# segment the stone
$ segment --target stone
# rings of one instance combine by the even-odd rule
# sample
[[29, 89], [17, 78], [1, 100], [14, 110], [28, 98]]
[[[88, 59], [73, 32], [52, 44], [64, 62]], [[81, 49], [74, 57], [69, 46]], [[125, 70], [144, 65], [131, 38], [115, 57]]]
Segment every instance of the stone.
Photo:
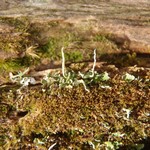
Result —
[[59, 0], [61, 1], [55, 0], [15, 0], [9, 1], [1, 0], [0, 5], [0, 15], [4, 17], [4, 16], [11, 17], [26, 16], [30, 17], [34, 20], [39, 21], [43, 20], [44, 21], [51, 19], [58, 18], [64, 19], [65, 21], [73, 23], [77, 25], [85, 25], [89, 24], [93, 21], [93, 25], [95, 29], [99, 30], [100, 28], [104, 28], [108, 32], [114, 35], [114, 39], [112, 39], [117, 41], [116, 42], [120, 41], [120, 46], [125, 47], [124, 43], [128, 44], [125, 48], [130, 51], [134, 51], [138, 53], [150, 53], [150, 14], [149, 16], [150, 10], [150, 0], [110, 0], [106, 1], [100, 0], [92, 0], [94, 1], [86, 0], [85, 1], [79, 0], [70, 0], [68, 3], [68, 0]]

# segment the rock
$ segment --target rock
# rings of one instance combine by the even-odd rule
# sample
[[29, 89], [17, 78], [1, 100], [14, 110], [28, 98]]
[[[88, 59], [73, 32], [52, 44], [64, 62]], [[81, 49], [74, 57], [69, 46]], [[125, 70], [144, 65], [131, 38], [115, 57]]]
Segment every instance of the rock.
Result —
[[4, 0], [1, 0], [0, 3], [0, 10], [6, 10], [8, 8], [9, 4], [9, 3]]
[[64, 0], [17, 0], [7, 1], [1, 0], [0, 5], [0, 15], [4, 17], [10, 17], [27, 16], [33, 20], [31, 21], [43, 21], [55, 19], [62, 19], [75, 25], [82, 26], [86, 27], [88, 25], [92, 25], [94, 30], [100, 31], [102, 27], [106, 32], [113, 34], [113, 39], [117, 43], [119, 40], [120, 47], [127, 50], [132, 51], [139, 53], [150, 53], [150, 14], [149, 16], [150, 10], [150, 0], [109, 0], [105, 1], [101, 0], [92, 0], [94, 1], [86, 0], [83, 1], [79, 0]]

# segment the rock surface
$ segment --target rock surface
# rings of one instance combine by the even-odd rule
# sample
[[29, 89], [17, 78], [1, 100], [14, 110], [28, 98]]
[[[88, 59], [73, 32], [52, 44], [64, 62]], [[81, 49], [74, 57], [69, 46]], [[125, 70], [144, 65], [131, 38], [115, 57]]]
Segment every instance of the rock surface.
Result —
[[102, 27], [107, 31], [114, 34], [114, 39], [123, 45], [125, 43], [122, 41], [126, 40], [128, 41], [128, 45], [126, 48], [132, 51], [143, 53], [150, 53], [150, 1], [148, 0], [106, 0], [108, 1], [100, 0], [95, 0], [91, 1], [87, 0], [68, 0], [54, 0], [5, 0], [1, 0], [0, 5], [0, 16], [6, 16], [13, 17], [26, 16], [30, 17], [34, 20], [41, 20], [45, 21], [46, 19], [50, 20], [51, 19], [62, 19], [69, 22], [79, 25], [86, 25], [87, 21], [89, 23], [93, 22], [95, 27], [95, 31]]

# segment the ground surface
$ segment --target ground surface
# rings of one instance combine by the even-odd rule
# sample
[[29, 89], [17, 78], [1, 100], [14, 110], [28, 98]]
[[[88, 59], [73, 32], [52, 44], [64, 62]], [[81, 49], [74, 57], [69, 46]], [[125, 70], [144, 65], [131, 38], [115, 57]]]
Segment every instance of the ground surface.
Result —
[[[1, 94], [0, 101], [1, 117], [0, 115], [1, 127], [0, 143], [2, 149], [32, 149], [45, 150], [49, 148], [53, 145], [55, 149], [99, 149], [106, 149], [108, 148], [113, 150], [118, 149], [134, 149], [146, 149], [149, 147], [150, 127], [149, 121], [150, 121], [149, 115], [150, 107], [150, 70], [141, 68], [134, 67], [126, 68], [119, 70], [110, 66], [104, 66], [96, 69], [100, 74], [104, 70], [108, 72], [111, 78], [107, 81], [101, 81], [96, 84], [89, 84], [88, 86], [89, 92], [84, 89], [82, 85], [72, 89], [64, 88], [59, 89], [56, 83], [54, 86], [43, 86], [40, 84], [20, 89], [20, 85], [12, 84], [0, 87]], [[126, 71], [138, 78], [138, 80], [124, 80], [122, 76], [125, 75]]]
[[[63, 0], [59, 1], [47, 0], [1, 0], [0, 3], [0, 113], [0, 150], [27, 149], [46, 150], [52, 146], [56, 149], [83, 149], [87, 150], [92, 149], [125, 149], [141, 150], [149, 147], [150, 139], [150, 44], [150, 2], [147, 0], [129, 0], [123, 1], [113, 0], [105, 1], [95, 0], [91, 1], [87, 0]], [[96, 48], [96, 70], [99, 74], [107, 72], [110, 77], [109, 81], [103, 81], [96, 79], [86, 79], [88, 92], [82, 84], [72, 89], [64, 88], [59, 89], [58, 82], [50, 88], [47, 84], [42, 85], [41, 81], [44, 75], [48, 72], [54, 73], [59, 71], [60, 77], [55, 79], [60, 82], [59, 78], [62, 78], [61, 83], [69, 81], [62, 76], [62, 61], [61, 50], [64, 47], [66, 61], [65, 65], [69, 71], [73, 70], [77, 74], [79, 70], [84, 73], [88, 72], [93, 66], [93, 52]], [[24, 88], [19, 92], [21, 85], [11, 81], [9, 76], [11, 71], [15, 75], [20, 71], [25, 71], [29, 67], [26, 77], [34, 77], [37, 81], [36, 85]], [[123, 77], [128, 72], [128, 77], [133, 81], [127, 80]], [[82, 79], [81, 75], [77, 80]]]
[[130, 0], [126, 1], [110, 0], [106, 2], [102, 0], [101, 1], [97, 0], [92, 1], [86, 0], [87, 1], [77, 0], [79, 1], [70, 0], [69, 2], [65, 0], [60, 1], [52, 0], [29, 0], [19, 1], [21, 0], [6, 1], [2, 0], [1, 5], [0, 16], [10, 16], [14, 17], [25, 16], [31, 17], [34, 20], [43, 20], [56, 19], [63, 19], [69, 22], [71, 22], [82, 25], [86, 22], [94, 22], [94, 26], [95, 30], [99, 27], [103, 26], [107, 30], [110, 32], [115, 33], [116, 36], [130, 40], [129, 48], [130, 50], [141, 51], [149, 53], [150, 33], [150, 2], [147, 0], [143, 0], [139, 1], [135, 0], [130, 1]]

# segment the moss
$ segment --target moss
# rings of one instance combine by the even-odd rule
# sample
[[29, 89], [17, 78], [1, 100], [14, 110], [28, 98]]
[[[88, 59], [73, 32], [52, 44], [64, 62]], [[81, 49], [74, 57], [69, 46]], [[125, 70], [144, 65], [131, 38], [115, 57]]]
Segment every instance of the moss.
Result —
[[25, 31], [26, 30], [29, 23], [29, 19], [26, 17], [17, 18], [9, 17], [0, 17], [0, 22], [3, 23], [7, 24], [11, 26], [12, 26], [19, 31]]
[[[22, 89], [20, 94], [16, 89], [21, 88], [17, 85], [5, 85], [0, 87], [0, 100], [1, 118], [2, 118], [0, 130], [0, 146], [4, 149], [36, 149], [37, 147], [43, 149], [47, 149], [55, 142], [58, 149], [92, 149], [93, 145], [98, 149], [105, 149], [110, 145], [116, 148], [129, 147], [133, 147], [145, 139], [150, 137], [148, 126], [149, 118], [146, 114], [150, 108], [149, 107], [150, 92], [149, 91], [150, 85], [148, 72], [136, 72], [135, 75], [137, 78], [141, 74], [143, 79], [140, 81], [127, 82], [123, 81], [120, 75], [122, 73], [118, 71], [119, 74], [112, 76], [111, 80], [105, 83], [102, 83], [89, 85], [90, 91], [89, 93], [81, 86], [71, 89], [59, 89], [55, 87], [51, 89], [46, 88], [46, 91], [42, 90], [43, 87], [40, 85], [30, 86], [26, 89]], [[0, 43], [5, 51], [10, 51], [10, 44], [14, 44], [13, 50], [19, 52], [20, 57], [1, 60], [0, 65], [0, 69], [4, 74], [4, 71], [16, 71], [32, 65], [36, 65], [46, 57], [54, 61], [62, 58], [59, 52], [62, 46], [65, 46], [66, 61], [76, 62], [93, 58], [93, 49], [98, 48], [98, 58], [101, 60], [107, 60], [108, 63], [113, 63], [119, 66], [125, 66], [138, 64], [137, 54], [117, 55], [108, 55], [102, 56], [102, 53], [108, 49], [112, 50], [117, 49], [115, 44], [109, 40], [109, 36], [102, 33], [94, 33], [90, 30], [83, 31], [66, 24], [60, 24], [60, 22], [50, 22], [48, 27], [43, 24], [29, 24], [17, 19], [3, 18], [1, 21], [13, 27], [15, 32], [22, 32], [18, 38], [3, 39]], [[26, 48], [37, 44], [36, 54], [40, 56], [38, 60], [26, 54]], [[109, 85], [112, 89], [103, 89], [100, 85]], [[79, 67], [83, 68], [86, 64], [84, 63], [80, 66], [72, 66], [78, 71]], [[50, 30], [49, 34], [43, 38], [40, 34], [48, 32]], [[132, 111], [128, 119], [127, 117], [127, 112], [123, 110]], [[25, 112], [24, 115], [20, 115], [20, 112]], [[43, 28], [46, 30], [42, 32]]]
[[97, 41], [102, 42], [108, 42], [109, 41], [106, 37], [106, 35], [100, 34], [96, 34], [93, 40], [94, 41], [95, 41], [99, 42]]
[[[0, 34], [0, 47], [1, 49], [2, 57], [0, 60], [0, 70], [2, 70], [4, 75], [4, 72], [12, 72], [28, 66], [35, 65], [39, 60], [32, 57], [27, 53], [28, 49], [28, 47], [35, 47], [33, 46], [37, 44], [37, 38], [36, 38], [38, 28], [36, 31], [35, 29], [31, 22], [26, 18], [17, 18], [1, 17], [0, 19], [0, 23], [6, 28], [6, 32], [4, 29], [4, 34]], [[35, 53], [33, 50], [29, 53]]]
[[28, 30], [30, 28], [30, 24], [28, 19], [26, 18], [20, 18], [4, 17], [0, 17], [0, 23], [5, 27], [7, 32], [6, 32], [4, 37], [2, 33], [0, 36], [1, 36], [0, 45], [2, 49], [2, 50], [9, 51], [16, 51], [16, 52], [22, 49], [23, 48], [24, 50], [25, 45], [27, 45], [29, 41], [27, 40], [29, 35]]
[[[99, 60], [106, 61], [109, 63], [113, 63], [119, 66], [125, 66], [139, 64], [139, 65], [144, 63], [144, 65], [148, 63], [148, 61], [145, 62], [138, 58], [138, 55], [131, 54], [123, 55], [123, 56], [112, 54], [119, 50], [117, 45], [112, 40], [112, 36], [104, 31], [94, 32], [92, 29], [84, 30], [78, 27], [76, 27], [68, 23], [66, 23], [61, 20], [54, 20], [47, 23], [39, 23], [37, 22], [33, 23], [30, 19], [23, 17], [14, 18], [6, 17], [0, 17], [0, 23], [6, 25], [9, 31], [4, 37], [2, 33], [0, 36], [0, 46], [3, 51], [7, 52], [1, 62], [0, 65], [1, 70], [4, 70], [4, 72], [15, 71], [18, 67], [18, 70], [27, 66], [35, 66], [39, 64], [46, 58], [50, 61], [55, 61], [61, 59], [60, 48], [65, 47], [66, 61], [70, 63], [72, 62], [87, 61], [93, 59], [93, 49], [97, 49], [97, 57]], [[32, 47], [33, 48], [30, 52], [29, 49]], [[32, 57], [33, 55], [39, 58]]]
[[83, 60], [83, 56], [81, 52], [76, 50], [77, 51], [70, 52], [65, 54], [66, 61], [69, 61], [73, 63], [74, 62], [79, 62]]
[[[33, 147], [33, 145], [38, 144], [38, 140], [42, 141], [43, 144], [40, 146], [47, 148], [56, 142], [59, 149], [66, 149], [70, 147], [74, 149], [78, 149], [90, 147], [91, 148], [93, 142], [97, 147], [102, 146], [102, 150], [106, 145], [103, 143], [111, 142], [115, 147], [119, 147], [123, 145], [134, 145], [146, 137], [150, 137], [148, 130], [148, 118], [144, 116], [144, 112], [147, 112], [149, 108], [149, 101], [150, 97], [149, 88], [149, 82], [144, 81], [140, 82], [136, 81], [130, 82], [123, 82], [119, 76], [118, 77], [112, 78], [112, 80], [107, 83], [113, 88], [111, 89], [102, 89], [99, 85], [95, 85], [90, 87], [90, 93], [86, 92], [83, 87], [77, 87], [73, 89], [59, 89], [55, 88], [50, 91], [47, 89], [44, 93], [40, 87], [31, 87], [27, 90], [23, 90], [22, 96], [14, 91], [10, 93], [3, 92], [1, 98], [2, 102], [6, 102], [12, 105], [16, 108], [16, 111], [23, 110], [28, 112], [25, 116], [19, 119], [16, 125], [17, 129], [8, 127], [11, 131], [16, 139], [25, 138], [20, 142], [25, 146], [31, 142]], [[127, 115], [123, 109], [130, 109], [131, 113], [128, 120]], [[15, 141], [11, 141], [13, 144], [13, 148]], [[18, 134], [22, 136], [20, 138]], [[34, 144], [33, 141], [37, 141]], [[19, 142], [16, 143], [18, 146]]]

